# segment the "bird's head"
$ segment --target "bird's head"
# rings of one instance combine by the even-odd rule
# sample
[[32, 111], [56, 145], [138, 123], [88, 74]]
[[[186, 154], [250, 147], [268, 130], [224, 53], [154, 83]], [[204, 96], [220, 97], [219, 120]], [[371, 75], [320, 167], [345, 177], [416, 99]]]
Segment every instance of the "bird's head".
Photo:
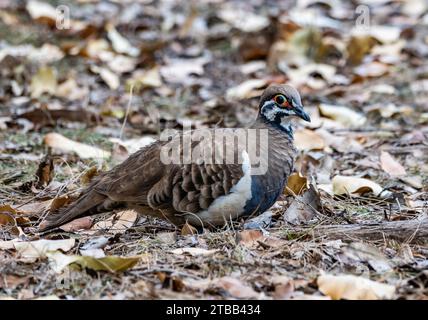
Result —
[[270, 123], [274, 124], [287, 131], [291, 130], [290, 127], [290, 121], [294, 115], [306, 121], [310, 122], [310, 116], [304, 111], [300, 96], [297, 90], [293, 87], [289, 85], [270, 85], [263, 93], [260, 100], [259, 109], [259, 116], [263, 118]]

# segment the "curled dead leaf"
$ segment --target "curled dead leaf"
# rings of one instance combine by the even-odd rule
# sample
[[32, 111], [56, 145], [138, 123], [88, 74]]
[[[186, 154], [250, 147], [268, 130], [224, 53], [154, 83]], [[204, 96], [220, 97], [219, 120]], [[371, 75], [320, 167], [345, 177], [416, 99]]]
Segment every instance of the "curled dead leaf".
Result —
[[364, 178], [355, 177], [351, 176], [344, 176], [336, 175], [332, 180], [333, 193], [336, 195], [349, 194], [362, 194], [367, 192], [371, 192], [377, 196], [378, 196], [382, 193], [385, 197], [388, 193], [383, 191], [383, 188], [378, 184], [374, 182]]
[[299, 195], [303, 193], [304, 191], [308, 189], [309, 185], [308, 179], [299, 172], [296, 172], [292, 174], [288, 177], [286, 189], [285, 187], [284, 192], [287, 195]]

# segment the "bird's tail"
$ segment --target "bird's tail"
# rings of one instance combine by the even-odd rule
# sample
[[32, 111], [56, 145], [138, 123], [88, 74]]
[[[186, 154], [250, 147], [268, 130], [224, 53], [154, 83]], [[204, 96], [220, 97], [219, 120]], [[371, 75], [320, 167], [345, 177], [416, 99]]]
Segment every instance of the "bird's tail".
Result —
[[82, 194], [77, 200], [67, 207], [61, 209], [57, 212], [49, 215], [47, 217], [41, 224], [39, 227], [39, 232], [44, 232], [58, 227], [77, 218], [81, 217], [95, 214], [99, 212], [98, 208], [102, 205], [107, 198], [105, 195], [101, 194], [94, 190], [91, 190], [87, 192]]

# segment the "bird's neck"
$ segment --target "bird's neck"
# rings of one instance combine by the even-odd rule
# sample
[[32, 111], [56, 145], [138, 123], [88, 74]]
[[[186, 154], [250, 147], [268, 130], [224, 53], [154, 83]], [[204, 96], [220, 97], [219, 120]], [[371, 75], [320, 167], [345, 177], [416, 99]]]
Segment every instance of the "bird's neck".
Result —
[[289, 140], [293, 140], [293, 127], [292, 122], [290, 117], [284, 117], [284, 116], [273, 119], [266, 119], [266, 117], [260, 114], [259, 115], [255, 122], [253, 123], [252, 128], [265, 128], [272, 129], [278, 132], [280, 135], [285, 134]]

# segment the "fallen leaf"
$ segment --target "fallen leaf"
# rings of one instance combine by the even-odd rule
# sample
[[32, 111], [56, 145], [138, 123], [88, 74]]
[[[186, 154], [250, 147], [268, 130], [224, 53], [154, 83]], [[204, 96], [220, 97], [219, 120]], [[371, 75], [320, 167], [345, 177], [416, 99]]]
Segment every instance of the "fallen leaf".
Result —
[[17, 225], [21, 225], [29, 222], [28, 218], [22, 216], [22, 212], [21, 210], [17, 210], [12, 207], [9, 205], [0, 205], [0, 225], [4, 224], [2, 225], [10, 224], [14, 226], [17, 224]]
[[36, 183], [36, 187], [38, 188], [42, 188], [47, 186], [52, 180], [54, 175], [54, 171], [53, 158], [48, 154], [40, 162], [35, 175], [37, 179]]
[[43, 93], [47, 93], [53, 95], [56, 93], [57, 87], [57, 82], [56, 73], [54, 69], [50, 67], [41, 67], [36, 74], [32, 77], [31, 82], [30, 89], [32, 98], [36, 98], [40, 97]]
[[304, 191], [308, 189], [309, 185], [308, 179], [299, 172], [295, 172], [288, 177], [286, 188], [284, 189], [284, 193], [287, 195], [299, 195], [303, 193]]
[[421, 176], [410, 176], [402, 177], [401, 175], [400, 180], [414, 188], [418, 189], [422, 189], [423, 187], [423, 181]]
[[138, 213], [133, 210], [124, 210], [116, 213], [110, 217], [106, 220], [100, 221], [95, 224], [92, 229], [95, 230], [107, 230], [113, 234], [124, 233], [128, 229], [134, 224], [138, 217]]
[[111, 23], [106, 24], [107, 36], [111, 42], [114, 50], [119, 53], [122, 53], [135, 57], [139, 55], [140, 51], [139, 49], [132, 46], [129, 41], [120, 34]]
[[355, 300], [369, 300], [388, 299], [392, 299], [396, 290], [394, 286], [380, 283], [364, 278], [352, 275], [340, 275], [336, 276], [332, 275], [320, 275], [317, 280], [318, 289], [324, 294], [336, 300], [340, 299]]
[[292, 279], [288, 277], [284, 276], [280, 278], [278, 276], [275, 280], [274, 284], [275, 288], [275, 289], [272, 295], [274, 299], [279, 300], [289, 299], [293, 293], [295, 289], [295, 285], [293, 279]]
[[188, 84], [192, 84], [194, 81], [193, 75], [201, 76], [204, 72], [204, 65], [210, 61], [210, 57], [199, 57], [201, 58], [187, 59], [173, 59], [169, 61], [167, 65], [160, 67], [160, 73], [165, 80], [172, 83]]
[[14, 239], [16, 240], [4, 241], [0, 241], [0, 249], [6, 250], [15, 249], [19, 254], [19, 260], [27, 263], [31, 263], [36, 261], [37, 259], [45, 257], [49, 251], [63, 250], [65, 252], [70, 250], [74, 247], [75, 243], [75, 239], [53, 240], [48, 240], [44, 239], [33, 241], [21, 241]]
[[268, 18], [264, 16], [254, 14], [254, 13], [235, 8], [231, 6], [220, 11], [219, 11], [218, 15], [221, 19], [230, 24], [234, 27], [244, 32], [254, 32], [259, 31], [263, 29], [268, 26], [270, 22]]
[[49, 3], [31, 0], [27, 3], [26, 8], [31, 17], [35, 20], [40, 20], [43, 22], [45, 22], [50, 25], [55, 25], [55, 24], [57, 17], [57, 12], [55, 8], [51, 5]]
[[129, 72], [131, 72], [135, 69], [138, 62], [136, 58], [132, 58], [127, 56], [121, 55], [117, 55], [107, 62], [107, 64], [110, 70], [117, 74], [121, 74]]
[[354, 111], [351, 109], [344, 106], [340, 106], [324, 104], [319, 104], [319, 110], [321, 115], [332, 119], [346, 126], [353, 127], [357, 127], [363, 125], [366, 121], [366, 117], [363, 115]]
[[74, 220], [61, 226], [60, 229], [67, 232], [74, 232], [80, 230], [90, 229], [92, 225], [93, 221], [93, 218], [89, 217], [83, 217]]
[[380, 159], [381, 167], [382, 169], [390, 175], [394, 177], [397, 176], [401, 176], [406, 175], [406, 171], [402, 165], [396, 160], [387, 152], [385, 151], [381, 151]]
[[[344, 176], [336, 175], [332, 180], [333, 189], [333, 193], [337, 195], [348, 194], [354, 194], [352, 193], [362, 194], [370, 191], [378, 197], [383, 190], [383, 189], [380, 185], [374, 182], [367, 179], [357, 177], [349, 176]], [[383, 193], [386, 194], [386, 192]]]
[[223, 277], [213, 282], [214, 286], [220, 288], [224, 290], [231, 296], [235, 298], [244, 299], [258, 298], [261, 295], [255, 291], [249, 286], [243, 283], [238, 279], [230, 277]]
[[80, 178], [80, 183], [84, 185], [88, 185], [94, 178], [100, 174], [100, 172], [97, 166], [92, 166], [83, 173]]
[[70, 153], [72, 152], [76, 153], [79, 157], [83, 159], [96, 158], [110, 158], [110, 152], [91, 146], [82, 143], [76, 142], [61, 135], [57, 133], [48, 133], [44, 138], [44, 143], [48, 146], [66, 153]]
[[74, 78], [70, 78], [65, 81], [59, 84], [56, 91], [55, 95], [59, 97], [67, 98], [69, 100], [81, 100], [83, 99], [89, 95], [89, 90], [86, 88], [78, 86], [77, 82]]
[[259, 95], [261, 91], [256, 89], [260, 89], [265, 86], [266, 86], [267, 82], [267, 80], [263, 79], [251, 79], [246, 81], [235, 87], [229, 88], [226, 93], [226, 95], [227, 99], [232, 100], [239, 100], [251, 98]]
[[239, 243], [251, 243], [260, 239], [263, 237], [263, 233], [259, 230], [242, 230], [244, 231], [240, 231], [237, 235], [237, 239]]
[[301, 196], [297, 196], [293, 201], [286, 211], [283, 216], [284, 220], [290, 223], [294, 224], [298, 224], [306, 222], [314, 218], [317, 212], [321, 207], [320, 195], [315, 189], [313, 185], [310, 185], [308, 190]]
[[388, 67], [386, 64], [375, 61], [364, 64], [363, 64], [353, 69], [355, 74], [365, 78], [366, 77], [380, 77], [388, 73]]
[[110, 89], [114, 90], [118, 89], [118, 88], [120, 84], [120, 80], [118, 76], [114, 73], [108, 69], [103, 67], [99, 67], [95, 65], [92, 65], [90, 69], [93, 72], [100, 75], [104, 82], [108, 85]]
[[386, 43], [390, 43], [394, 42], [398, 40], [400, 36], [401, 28], [397, 26], [389, 25], [391, 26], [381, 25], [370, 25], [370, 28], [355, 27], [351, 30], [351, 34], [357, 36], [370, 36], [376, 39], [381, 42]]
[[300, 129], [295, 131], [294, 136], [294, 142], [297, 149], [301, 151], [319, 150], [323, 150], [326, 146], [326, 144], [324, 138], [316, 132], [311, 130], [305, 129]]
[[127, 82], [127, 86], [135, 86], [136, 90], [140, 89], [141, 88], [156, 88], [161, 86], [162, 84], [162, 80], [160, 74], [159, 67], [155, 67], [149, 70], [137, 70], [133, 73], [131, 78]]
[[390, 259], [380, 252], [380, 250], [373, 246], [366, 244], [362, 242], [354, 242], [342, 248], [343, 253], [347, 258], [352, 259], [350, 265], [355, 265], [355, 262], [367, 262], [376, 272], [381, 274], [392, 270], [393, 265]]
[[181, 230], [181, 235], [183, 236], [190, 235], [194, 235], [198, 233], [197, 229], [191, 225], [186, 221], [186, 222], [183, 226]]
[[0, 277], [0, 289], [14, 289], [18, 286], [29, 282], [30, 276], [26, 276], [20, 277], [15, 275], [9, 274], [5, 274]]
[[347, 45], [346, 52], [347, 50], [347, 61], [353, 65], [357, 65], [361, 63], [366, 55], [369, 53], [376, 43], [376, 39], [369, 35], [352, 35]]
[[183, 255], [187, 254], [193, 256], [206, 256], [211, 255], [219, 251], [218, 249], [209, 250], [202, 248], [193, 247], [190, 247], [186, 248], [181, 248], [175, 249], [170, 251], [171, 253], [179, 255]]
[[55, 272], [59, 273], [66, 267], [71, 264], [76, 264], [83, 268], [88, 268], [97, 271], [107, 271], [113, 273], [126, 271], [136, 265], [140, 261], [143, 256], [142, 255], [138, 256], [121, 257], [119, 256], [107, 256], [100, 258], [96, 258], [88, 256], [68, 255], [58, 252], [48, 252], [47, 255], [49, 259], [52, 268]]
[[160, 240], [163, 243], [169, 245], [173, 244], [177, 241], [177, 237], [176, 232], [160, 232], [156, 234], [156, 239]]
[[115, 144], [119, 145], [125, 148], [127, 152], [128, 155], [132, 154], [156, 141], [155, 139], [151, 137], [146, 136], [144, 137], [138, 138], [125, 140], [121, 140], [117, 138], [110, 138], [109, 140]]

